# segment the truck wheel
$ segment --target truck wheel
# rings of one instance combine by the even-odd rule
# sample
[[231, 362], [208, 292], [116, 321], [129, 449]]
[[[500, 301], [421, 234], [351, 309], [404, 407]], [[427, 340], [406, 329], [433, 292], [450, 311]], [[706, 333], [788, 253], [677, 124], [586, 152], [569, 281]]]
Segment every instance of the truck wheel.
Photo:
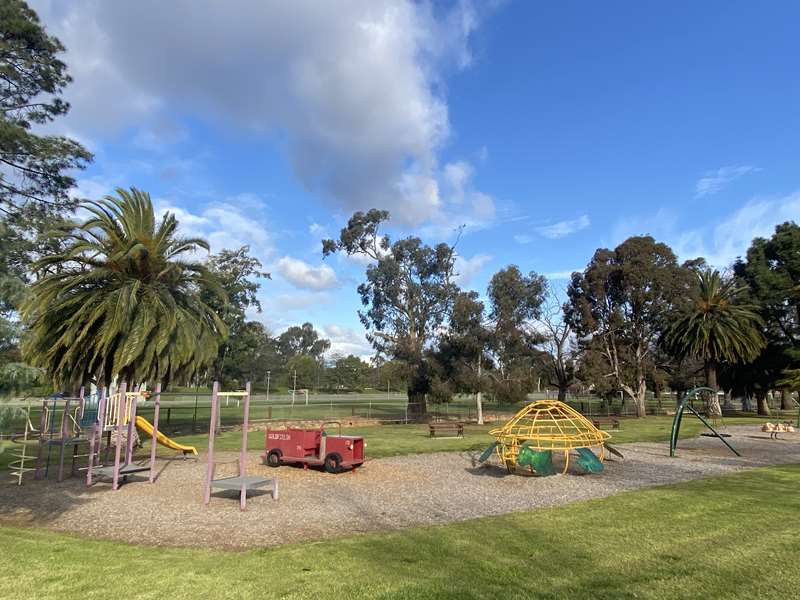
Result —
[[336, 473], [340, 471], [341, 467], [342, 457], [337, 453], [331, 453], [325, 457], [324, 464], [324, 468], [326, 472], [331, 473]]
[[280, 450], [273, 450], [268, 453], [265, 463], [269, 466], [272, 467], [279, 467], [281, 464], [281, 454]]

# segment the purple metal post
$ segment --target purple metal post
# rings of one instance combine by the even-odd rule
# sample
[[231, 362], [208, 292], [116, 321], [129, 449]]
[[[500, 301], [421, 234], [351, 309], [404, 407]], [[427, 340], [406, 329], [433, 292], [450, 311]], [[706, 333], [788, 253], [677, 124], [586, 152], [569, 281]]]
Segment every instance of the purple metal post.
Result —
[[102, 428], [105, 418], [105, 407], [106, 403], [105, 388], [101, 388], [99, 392], [98, 408], [96, 417], [91, 429], [89, 453], [89, 465], [88, 463], [86, 486], [92, 486], [92, 471], [95, 464], [99, 462], [100, 446], [102, 442], [102, 437], [103, 433]]
[[63, 410], [60, 430], [59, 449], [59, 466], [57, 478], [57, 482], [63, 481], [64, 454], [66, 447], [65, 443], [68, 435], [70, 415], [70, 406], [72, 399], [67, 397]]
[[218, 399], [219, 383], [215, 380], [212, 387], [211, 408], [211, 415], [209, 429], [209, 437], [207, 457], [208, 461], [205, 492], [204, 495], [204, 503], [207, 504], [210, 502], [211, 486], [214, 470], [214, 444], [216, 420], [218, 408]]
[[[137, 403], [138, 396], [133, 396], [130, 405], [130, 412], [128, 416], [127, 435], [126, 444], [125, 465], [132, 463], [133, 444], [134, 446], [135, 423], [137, 407], [138, 401]], [[126, 396], [125, 402], [126, 406], [128, 404]]]
[[118, 406], [116, 430], [117, 435], [115, 451], [115, 456], [112, 485], [112, 490], [117, 490], [119, 486], [119, 476], [121, 453], [121, 445], [123, 426], [124, 414], [126, 395], [126, 383], [124, 382], [118, 387]]
[[[245, 388], [246, 393], [244, 400], [244, 412], [242, 434], [242, 446], [240, 451], [239, 468], [239, 476], [243, 478], [246, 476], [247, 446], [248, 439], [249, 417], [250, 396], [251, 390], [251, 383], [248, 381]], [[240, 494], [240, 510], [245, 510], [246, 502], [246, 487], [243, 482]]]
[[45, 431], [47, 423], [47, 401], [45, 398], [42, 403], [42, 410], [40, 416], [39, 439], [39, 444], [34, 478], [38, 480], [40, 477], [41, 464], [43, 455], [43, 447], [45, 439]]
[[85, 391], [85, 387], [81, 386], [79, 394], [79, 405], [78, 418], [77, 420], [79, 424], [82, 421], [84, 413], [85, 405], [85, 396], [84, 398]]
[[155, 479], [155, 466], [156, 448], [158, 432], [160, 406], [161, 384], [160, 382], [156, 384], [154, 395], [154, 407], [153, 428], [151, 441], [150, 464], [150, 472], [149, 479], [150, 483], [153, 483]]

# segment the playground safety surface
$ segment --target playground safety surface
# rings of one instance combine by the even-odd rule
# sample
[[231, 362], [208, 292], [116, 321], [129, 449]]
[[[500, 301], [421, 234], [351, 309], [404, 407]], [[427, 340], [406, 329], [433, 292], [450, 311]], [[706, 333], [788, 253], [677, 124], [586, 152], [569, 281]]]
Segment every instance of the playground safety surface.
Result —
[[158, 545], [240, 549], [305, 541], [355, 533], [457, 521], [608, 496], [618, 492], [719, 475], [753, 467], [800, 462], [800, 433], [784, 434], [775, 442], [756, 426], [729, 427], [730, 441], [743, 455], [736, 457], [715, 438], [701, 437], [679, 441], [677, 458], [669, 458], [668, 443], [638, 443], [618, 445], [626, 460], [609, 460], [602, 474], [582, 475], [577, 466], [567, 475], [540, 477], [510, 475], [496, 463], [476, 465], [476, 453], [435, 453], [370, 460], [354, 473], [331, 474], [289, 466], [272, 469], [262, 465], [254, 452], [247, 472], [280, 477], [280, 499], [275, 503], [267, 493], [250, 495], [245, 513], [238, 510], [238, 492], [215, 492], [208, 507], [201, 503], [206, 465], [203, 454], [198, 460], [167, 459], [158, 462], [159, 478], [152, 486], [146, 481], [147, 473], [130, 476], [131, 481], [115, 493], [106, 482], [87, 489], [77, 477], [61, 482], [28, 480], [20, 487], [4, 482], [0, 489], [0, 523], [36, 527], [94, 537]]

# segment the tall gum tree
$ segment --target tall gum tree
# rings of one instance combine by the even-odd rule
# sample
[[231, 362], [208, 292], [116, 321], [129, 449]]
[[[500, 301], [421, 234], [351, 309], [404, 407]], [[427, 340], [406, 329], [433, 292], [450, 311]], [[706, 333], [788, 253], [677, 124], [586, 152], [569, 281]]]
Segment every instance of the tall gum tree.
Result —
[[608, 376], [614, 379], [618, 387], [632, 399], [638, 417], [646, 416], [647, 372], [653, 351], [671, 313], [687, 289], [686, 279], [688, 271], [680, 268], [673, 252], [666, 244], [659, 243], [649, 236], [636, 236], [626, 240], [613, 250], [598, 248], [583, 273], [573, 273], [567, 292], [569, 300], [565, 312], [566, 320], [586, 346], [588, 341], [592, 341], [591, 347], [602, 353], [609, 370]]
[[336, 252], [367, 257], [373, 262], [366, 268], [366, 281], [357, 287], [364, 309], [358, 312], [359, 317], [368, 332], [367, 338], [379, 354], [405, 363], [409, 366], [408, 377], [408, 410], [411, 417], [422, 417], [426, 411], [426, 394], [430, 391], [432, 379], [426, 351], [433, 340], [439, 327], [447, 321], [458, 289], [451, 281], [454, 274], [455, 247], [444, 243], [429, 247], [416, 237], [409, 237], [391, 242], [389, 237], [380, 233], [380, 225], [389, 219], [389, 212], [372, 208], [367, 212], [356, 212], [341, 231], [338, 239], [323, 240], [323, 255], [327, 257]]
[[[752, 242], [745, 259], [739, 259], [734, 265], [735, 276], [747, 284], [750, 302], [758, 306], [758, 311], [765, 322], [765, 331], [768, 342], [768, 353], [790, 369], [797, 369], [800, 365], [800, 226], [793, 222], [786, 222], [776, 226], [775, 231], [770, 238], [756, 238]], [[798, 385], [791, 382], [799, 381], [785, 374], [779, 376], [771, 385], [800, 392]], [[789, 410], [795, 408], [790, 394], [782, 393], [782, 409]], [[766, 401], [759, 400], [759, 411], [766, 411]]]
[[524, 400], [524, 396], [530, 389], [531, 379], [530, 375], [536, 359], [542, 352], [536, 347], [545, 339], [532, 323], [541, 317], [541, 309], [546, 289], [546, 279], [533, 271], [526, 275], [515, 265], [509, 265], [492, 276], [487, 291], [490, 304], [489, 320], [492, 331], [490, 347], [497, 366], [494, 375], [496, 397], [514, 401]]

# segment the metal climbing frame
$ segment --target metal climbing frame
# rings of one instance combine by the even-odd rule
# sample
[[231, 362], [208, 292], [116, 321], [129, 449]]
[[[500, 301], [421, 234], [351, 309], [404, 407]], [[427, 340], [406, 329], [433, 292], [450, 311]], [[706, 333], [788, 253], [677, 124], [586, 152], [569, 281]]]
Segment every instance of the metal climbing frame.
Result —
[[64, 469], [65, 457], [68, 448], [72, 448], [71, 465], [71, 474], [76, 472], [78, 459], [83, 458], [89, 455], [79, 453], [79, 446], [89, 441], [84, 435], [81, 425], [85, 406], [84, 389], [82, 386], [78, 397], [62, 397], [54, 395], [43, 400], [41, 417], [38, 432], [39, 445], [35, 470], [35, 479], [48, 478], [53, 448], [57, 449], [58, 455], [58, 468], [57, 481], [61, 482], [64, 478]]
[[212, 489], [233, 490], [239, 491], [240, 499], [240, 510], [245, 511], [247, 492], [252, 489], [269, 488], [274, 501], [278, 499], [278, 486], [277, 477], [247, 476], [247, 461], [249, 416], [251, 389], [251, 383], [247, 382], [243, 397], [243, 411], [242, 440], [238, 461], [238, 475], [225, 477], [215, 477], [216, 464], [214, 458], [214, 445], [220, 407], [220, 399], [219, 382], [215, 381], [212, 387], [211, 415], [209, 428], [208, 461], [204, 490], [204, 504], [209, 505]]
[[35, 440], [40, 432], [34, 427], [30, 418], [31, 403], [29, 399], [26, 407], [25, 424], [25, 429], [23, 434], [12, 436], [11, 441], [18, 446], [12, 452], [13, 459], [9, 464], [11, 471], [11, 475], [16, 481], [16, 485], [21, 485], [24, 474], [36, 471], [35, 467], [26, 466], [26, 461], [35, 458], [27, 455], [28, 442]]
[[701, 393], [705, 392], [716, 393], [712, 388], [706, 387], [697, 387], [688, 391], [678, 405], [671, 429], [670, 446], [670, 457], [674, 457], [676, 450], [682, 417], [685, 410], [689, 411], [693, 414], [719, 439], [737, 456], [742, 456], [739, 452], [720, 435], [708, 421], [688, 403]]

